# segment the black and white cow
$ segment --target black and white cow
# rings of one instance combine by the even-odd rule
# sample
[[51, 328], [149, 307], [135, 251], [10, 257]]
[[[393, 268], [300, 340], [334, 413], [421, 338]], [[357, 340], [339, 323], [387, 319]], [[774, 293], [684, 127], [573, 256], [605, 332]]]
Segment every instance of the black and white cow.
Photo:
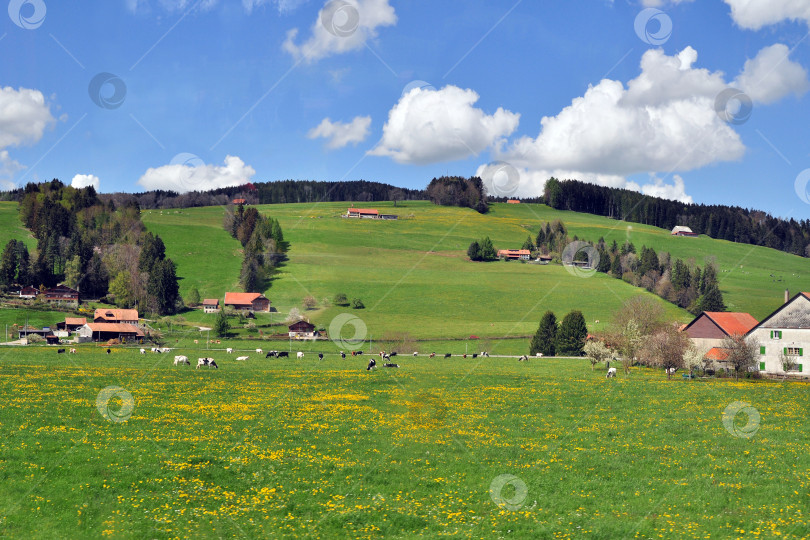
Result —
[[285, 357], [289, 357], [289, 353], [287, 352], [281, 351], [283, 352], [279, 352], [277, 357], [280, 358]]
[[346, 358], [346, 356], [345, 352], [341, 351], [341, 358], [344, 359]]
[[213, 367], [217, 369], [218, 369], [218, 365], [216, 363], [213, 358], [199, 358], [198, 363], [195, 369], [199, 369], [202, 366]]
[[448, 353], [444, 355], [444, 357], [445, 359], [450, 358], [451, 358], [451, 354]]
[[66, 349], [62, 348], [57, 350], [57, 354], [62, 354], [66, 353]]
[[323, 360], [324, 356], [323, 353], [319, 353], [318, 356], [319, 360]]
[[190, 365], [190, 363], [187, 357], [183, 355], [179, 355], [174, 357], [174, 366], [176, 366], [181, 364]]
[[367, 367], [367, 371], [369, 371], [376, 368], [376, 359], [372, 357]]
[[395, 363], [387, 363], [383, 364], [383, 367], [390, 368], [397, 368], [401, 367], [397, 364]]

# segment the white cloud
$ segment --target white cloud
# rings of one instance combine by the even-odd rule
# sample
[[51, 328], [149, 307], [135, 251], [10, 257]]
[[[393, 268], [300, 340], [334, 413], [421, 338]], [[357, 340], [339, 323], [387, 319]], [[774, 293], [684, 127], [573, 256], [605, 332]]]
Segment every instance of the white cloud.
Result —
[[93, 175], [88, 175], [78, 174], [73, 177], [71, 184], [72, 187], [79, 189], [91, 186], [97, 191], [99, 190], [100, 180], [97, 176]]
[[27, 168], [15, 160], [11, 158], [7, 150], [0, 150], [0, 190], [11, 190], [17, 187], [15, 183], [12, 180], [15, 174], [20, 171]]
[[21, 88], [16, 90], [10, 87], [0, 88], [0, 149], [12, 146], [18, 146], [37, 143], [43, 135], [45, 130], [53, 126], [56, 120], [51, 114], [49, 105], [41, 92], [37, 90]]
[[184, 164], [171, 164], [156, 168], [149, 168], [137, 183], [147, 190], [169, 190], [184, 193], [190, 191], [202, 191], [225, 187], [239, 186], [250, 182], [252, 178], [256, 173], [252, 167], [248, 166], [238, 157], [228, 155], [225, 159], [225, 166], [210, 165], [191, 166]]
[[797, 21], [803, 21], [810, 26], [810, 3], [806, 0], [724, 0], [731, 8], [731, 17], [741, 27], [754, 30], [758, 30], [765, 26], [773, 25], [786, 20]]
[[358, 116], [353, 119], [350, 123], [336, 122], [332, 122], [329, 118], [325, 118], [317, 127], [312, 129], [308, 134], [309, 139], [322, 138], [330, 139], [326, 146], [331, 149], [335, 149], [342, 148], [350, 144], [356, 145], [366, 139], [370, 131], [371, 117], [369, 116], [362, 117]]
[[309, 0], [241, 0], [246, 11], [250, 13], [257, 7], [268, 4], [274, 4], [278, 6], [278, 11], [281, 13], [288, 13], [294, 11]]
[[[290, 30], [282, 48], [297, 60], [303, 59], [308, 62], [313, 62], [326, 57], [363, 48], [368, 40], [376, 38], [378, 28], [396, 25], [397, 18], [394, 8], [388, 4], [389, 0], [329, 0], [319, 12], [318, 16], [311, 29], [311, 36], [299, 46], [296, 42], [298, 35], [298, 28]], [[337, 6], [343, 6], [336, 10]]]
[[429, 88], [415, 88], [403, 96], [390, 112], [388, 120], [384, 127], [381, 143], [369, 154], [380, 156], [388, 156], [400, 163], [415, 164], [425, 164], [457, 160], [476, 155], [486, 149], [495, 145], [514, 132], [521, 116], [499, 107], [492, 116], [473, 106], [480, 98], [476, 92], [448, 85], [440, 90]]
[[786, 45], [776, 44], [769, 47], [763, 48], [754, 59], [746, 61], [743, 71], [735, 82], [735, 86], [747, 94], [751, 99], [765, 104], [772, 103], [781, 99], [791, 93], [799, 97], [806, 93], [810, 85], [807, 71], [799, 64], [788, 59], [790, 51]]
[[693, 203], [694, 201], [692, 197], [686, 194], [685, 189], [685, 183], [682, 177], [674, 174], [673, 179], [674, 183], [671, 185], [665, 184], [663, 180], [659, 178], [653, 178], [653, 183], [642, 186], [640, 190], [643, 194], [666, 199], [679, 201], [685, 203]]

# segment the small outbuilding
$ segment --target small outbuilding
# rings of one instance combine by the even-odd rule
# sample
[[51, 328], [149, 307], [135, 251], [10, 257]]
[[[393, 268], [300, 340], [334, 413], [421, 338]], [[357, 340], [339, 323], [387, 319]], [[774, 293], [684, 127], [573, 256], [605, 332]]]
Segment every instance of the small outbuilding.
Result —
[[220, 305], [218, 299], [203, 299], [202, 306], [205, 313], [216, 313], [220, 311]]
[[316, 326], [305, 320], [301, 320], [289, 326], [289, 337], [298, 339], [313, 338], [318, 337], [318, 332], [315, 330]]
[[684, 226], [676, 226], [671, 230], [671, 235], [675, 236], [694, 237], [698, 237], [699, 235], [691, 230], [691, 228]]

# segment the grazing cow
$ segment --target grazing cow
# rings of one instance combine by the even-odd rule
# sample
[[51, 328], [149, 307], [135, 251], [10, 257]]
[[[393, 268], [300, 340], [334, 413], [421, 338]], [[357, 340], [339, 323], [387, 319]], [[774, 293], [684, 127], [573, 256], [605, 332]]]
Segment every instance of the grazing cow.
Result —
[[418, 356], [418, 352], [413, 352], [413, 356], [416, 357]]
[[617, 370], [614, 366], [614, 368], [609, 368], [607, 371], [606, 378], [616, 377]]
[[69, 351], [70, 354], [76, 354], [76, 350], [75, 348], [71, 348]]
[[466, 359], [467, 358], [467, 354], [465, 352], [462, 356], [463, 359]]
[[363, 354], [363, 351], [361, 350], [357, 351], [356, 352], [358, 356], [359, 356]]
[[445, 359], [450, 358], [451, 358], [452, 355], [449, 353], [445, 354], [444, 357]]
[[376, 359], [372, 358], [371, 359], [367, 367], [367, 371], [369, 371], [376, 368]]
[[519, 361], [528, 361], [528, 356], [524, 355], [523, 354], [520, 358], [519, 356]]
[[279, 352], [277, 355], [278, 358], [287, 357], [289, 357], [289, 353], [287, 352], [281, 351], [283, 352]]
[[323, 360], [324, 356], [322, 353], [320, 353], [318, 354], [319, 360]]
[[256, 351], [256, 353], [261, 354], [263, 354], [263, 350], [261, 348], [257, 348]]
[[174, 357], [174, 366], [176, 366], [181, 364], [190, 365], [190, 363], [187, 357], [182, 355], [179, 355]]
[[472, 353], [472, 358], [474, 359], [478, 357], [478, 355], [479, 354], [475, 353], [473, 355]]
[[196, 339], [192, 342], [194, 342], [194, 344], [198, 344], [198, 340]]
[[298, 353], [297, 351], [297, 359], [300, 359], [304, 358], [304, 353], [299, 351]]
[[390, 352], [390, 357], [394, 357], [397, 356], [398, 353], [396, 352], [392, 352], [391, 354]]
[[64, 354], [66, 351], [66, 349], [62, 348], [60, 349], [58, 349], [57, 352], [59, 354]]
[[140, 354], [145, 354], [146, 352], [144, 348], [141, 348], [140, 350]]
[[480, 356], [485, 357], [489, 357], [489, 356], [488, 352], [484, 352], [486, 351], [480, 353]]
[[384, 362], [383, 367], [390, 368], [397, 368], [401, 367], [397, 364], [395, 363], [385, 363]]
[[247, 356], [240, 356], [235, 359], [237, 361], [245, 361], [249, 359], [249, 357]]
[[382, 353], [381, 352], [382, 359], [385, 360], [390, 360], [390, 355]]
[[233, 353], [233, 348], [226, 348], [226, 353], [230, 354]]
[[357, 354], [357, 352], [356, 351], [352, 351], [351, 354], [352, 356], [356, 356]]
[[274, 357], [278, 357], [278, 352], [276, 351], [268, 351], [270, 352], [266, 353], [265, 358]]
[[542, 358], [543, 356], [543, 354], [541, 353], [536, 353], [535, 357], [538, 358]]
[[198, 363], [195, 369], [199, 369], [202, 366], [213, 367], [217, 369], [218, 369], [218, 365], [216, 363], [213, 358], [199, 358]]
[[107, 353], [108, 355], [111, 354], [111, 349], [108, 348], [106, 351], [106, 355]]
[[436, 355], [435, 351], [434, 353], [433, 351], [429, 356], [429, 358], [434, 358]]
[[345, 359], [346, 357], [345, 351], [344, 353], [342, 350], [340, 354], [342, 359]]

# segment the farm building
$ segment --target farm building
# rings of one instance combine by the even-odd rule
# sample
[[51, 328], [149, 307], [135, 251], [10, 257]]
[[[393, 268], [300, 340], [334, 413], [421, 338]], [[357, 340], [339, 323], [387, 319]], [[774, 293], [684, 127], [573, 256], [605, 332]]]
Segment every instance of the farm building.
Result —
[[301, 320], [289, 326], [289, 336], [296, 339], [305, 338], [314, 338], [318, 336], [318, 332], [315, 330], [315, 326], [307, 321]]
[[691, 230], [691, 228], [684, 226], [676, 226], [671, 230], [671, 235], [675, 236], [694, 237], [698, 237], [699, 235]]
[[47, 302], [56, 304], [78, 306], [80, 298], [79, 292], [69, 287], [60, 284], [59, 286], [45, 290], [44, 299]]
[[517, 250], [513, 249], [509, 249], [505, 250], [498, 250], [498, 258], [502, 259], [511, 260], [524, 260], [528, 261], [531, 256], [530, 250], [525, 250], [521, 249]]
[[540, 255], [537, 260], [540, 264], [549, 264], [553, 259], [554, 258], [550, 255]]
[[379, 211], [375, 209], [371, 209], [349, 208], [347, 212], [346, 216], [350, 218], [375, 219], [380, 219]]
[[780, 307], [749, 332], [748, 336], [754, 338], [759, 344], [759, 370], [770, 374], [803, 373], [803, 349], [810, 347], [810, 293], [802, 292], [789, 299]]
[[139, 315], [137, 309], [102, 309], [100, 308], [95, 310], [93, 320], [94, 323], [121, 323], [137, 325], [139, 319]]
[[39, 295], [39, 290], [34, 287], [28, 286], [22, 288], [19, 293], [19, 297], [25, 299], [34, 299]]
[[266, 297], [259, 293], [245, 293], [227, 292], [225, 296], [224, 306], [229, 306], [239, 311], [258, 312], [270, 312], [270, 302]]
[[80, 338], [88, 338], [94, 341], [108, 341], [114, 339], [118, 339], [122, 341], [133, 341], [142, 342], [144, 338], [144, 334], [142, 330], [133, 324], [119, 323], [88, 323], [81, 327], [78, 331]]
[[246, 199], [242, 198], [237, 198], [232, 200], [232, 204], [237, 205], [243, 205], [247, 204], [247, 203]]
[[51, 345], [59, 343], [59, 339], [48, 326], [41, 329], [33, 328], [35, 327], [23, 327], [18, 330], [19, 335], [19, 339], [25, 339], [31, 335], [37, 335], [45, 339], [47, 344]]
[[220, 308], [219, 301], [218, 299], [204, 299], [202, 303], [203, 309], [205, 313], [214, 313], [219, 312]]
[[57, 323], [56, 327], [58, 331], [59, 330], [70, 332], [74, 332], [86, 324], [86, 318], [76, 318], [66, 317], [65, 321]]
[[508, 202], [506, 203], [511, 204], [520, 204], [521, 202], [520, 200], [514, 199], [510, 199], [506, 201]]
[[757, 320], [747, 313], [719, 312], [703, 312], [683, 329], [697, 347], [704, 350], [722, 346], [725, 338], [735, 335], [744, 335], [757, 325]]

